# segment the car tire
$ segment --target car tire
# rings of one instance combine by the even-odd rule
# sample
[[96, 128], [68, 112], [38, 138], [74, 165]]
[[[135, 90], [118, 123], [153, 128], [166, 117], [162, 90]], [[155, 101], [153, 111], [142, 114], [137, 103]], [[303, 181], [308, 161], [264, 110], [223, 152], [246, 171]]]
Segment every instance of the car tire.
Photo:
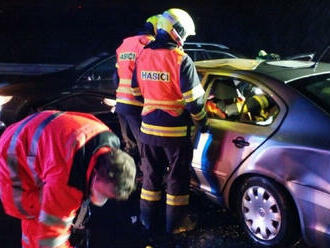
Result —
[[247, 179], [238, 190], [236, 195], [237, 211], [241, 224], [252, 241], [264, 247], [288, 247], [298, 240], [300, 231], [299, 227], [299, 223], [296, 210], [288, 194], [276, 183], [266, 178], [255, 176]]

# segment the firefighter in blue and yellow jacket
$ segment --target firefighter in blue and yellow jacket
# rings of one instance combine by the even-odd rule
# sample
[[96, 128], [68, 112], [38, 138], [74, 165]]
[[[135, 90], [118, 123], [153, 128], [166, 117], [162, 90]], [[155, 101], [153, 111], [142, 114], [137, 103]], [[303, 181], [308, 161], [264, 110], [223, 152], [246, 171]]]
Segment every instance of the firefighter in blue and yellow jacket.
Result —
[[193, 124], [192, 118], [203, 125], [206, 121], [206, 115], [203, 102], [204, 91], [191, 58], [183, 52], [182, 46], [187, 36], [195, 34], [194, 22], [188, 13], [180, 9], [169, 9], [163, 13], [157, 24], [158, 29], [156, 39], [145, 47], [136, 62], [136, 70], [133, 77], [133, 86], [138, 85], [144, 100], [140, 137], [143, 180], [140, 203], [140, 215], [143, 226], [148, 230], [157, 232], [161, 221], [158, 216], [161, 205], [163, 178], [166, 174], [166, 230], [170, 235], [194, 229], [194, 223], [187, 216], [187, 208], [189, 204], [189, 178], [193, 149], [191, 139], [191, 135]]
[[124, 39], [120, 46], [116, 50], [116, 57], [117, 61], [116, 65], [117, 69], [117, 73], [118, 87], [116, 91], [116, 111], [120, 124], [125, 150], [133, 155], [137, 149], [138, 141], [138, 135], [140, 131], [141, 115], [143, 100], [139, 91], [137, 88], [132, 88], [131, 84], [132, 76], [135, 66], [136, 59], [144, 47], [144, 46], [153, 41], [157, 30], [156, 26], [159, 15], [155, 15], [147, 19], [143, 30], [140, 34], [133, 36]]
[[94, 116], [82, 113], [53, 111], [45, 111], [33, 114], [7, 128], [1, 136], [0, 141], [0, 196], [4, 209], [7, 214], [20, 219], [22, 228], [22, 247], [29, 248], [48, 248], [52, 247], [63, 248], [73, 247], [77, 241], [69, 239], [72, 229], [72, 224], [78, 210], [82, 204], [90, 201], [97, 206], [102, 206], [108, 198], [119, 199], [127, 199], [134, 188], [135, 166], [133, 159], [126, 153], [119, 150], [119, 139], [107, 126]]

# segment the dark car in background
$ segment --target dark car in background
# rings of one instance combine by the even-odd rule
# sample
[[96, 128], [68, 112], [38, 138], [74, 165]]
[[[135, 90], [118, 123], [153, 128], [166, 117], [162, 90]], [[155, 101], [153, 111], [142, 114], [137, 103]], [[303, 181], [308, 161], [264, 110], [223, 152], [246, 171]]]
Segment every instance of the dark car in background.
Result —
[[184, 47], [184, 51], [194, 60], [192, 61], [197, 61], [213, 59], [235, 58], [246, 58], [246, 56], [222, 44], [215, 43], [197, 42], [185, 42]]
[[[113, 75], [115, 68], [115, 56], [107, 53], [101, 53], [99, 55], [89, 58], [77, 65], [46, 65], [34, 64], [30, 65], [8, 64], [3, 64], [0, 69], [0, 107], [5, 104], [0, 113], [0, 129], [22, 118], [28, 114], [43, 109], [51, 109], [53, 108], [67, 110], [89, 112], [95, 115], [107, 123], [117, 127], [113, 122], [114, 115], [113, 114], [114, 99], [116, 87], [113, 80]], [[194, 42], [185, 44], [185, 51], [191, 56], [193, 60], [199, 60], [213, 58], [230, 58], [241, 56], [222, 44]]]
[[[95, 115], [108, 124], [115, 118], [110, 106], [106, 104], [114, 105], [113, 101], [115, 94], [116, 86], [113, 81], [113, 76], [115, 65], [115, 56], [111, 56], [105, 52], [97, 56], [90, 58], [75, 66], [68, 66], [62, 70], [58, 70], [54, 72], [50, 72], [51, 69], [45, 70], [34, 70], [32, 64], [28, 70], [0, 74], [0, 99], [2, 99], [1, 114], [0, 118], [4, 125], [7, 126], [33, 112], [45, 109], [61, 109], [65, 110], [89, 112]], [[115, 123], [111, 123], [115, 127], [116, 120]], [[7, 99], [8, 102], [4, 104]]]
[[[252, 240], [265, 247], [287, 247], [301, 236], [309, 244], [319, 247], [329, 247], [330, 199], [330, 101], [330, 64], [296, 60], [284, 61], [269, 61], [234, 58], [195, 62], [206, 92], [205, 99], [206, 105], [220, 108], [213, 112], [208, 110], [209, 124], [207, 133], [196, 133], [194, 154], [192, 166], [193, 170], [192, 189], [204, 194], [238, 213], [241, 223]], [[31, 113], [47, 109], [88, 112], [94, 114], [108, 125], [120, 136], [118, 121], [114, 112], [115, 86], [112, 79], [115, 57], [107, 54], [101, 54], [78, 65], [51, 73], [27, 73], [23, 75], [0, 75], [0, 94], [3, 101], [0, 119], [5, 126], [21, 119]]]

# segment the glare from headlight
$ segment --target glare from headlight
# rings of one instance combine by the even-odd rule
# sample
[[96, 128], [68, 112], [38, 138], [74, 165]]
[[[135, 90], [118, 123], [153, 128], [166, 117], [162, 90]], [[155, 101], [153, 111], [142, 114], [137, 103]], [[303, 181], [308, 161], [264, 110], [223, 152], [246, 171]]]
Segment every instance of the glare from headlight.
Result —
[[103, 100], [105, 104], [111, 107], [115, 106], [116, 104], [116, 100], [107, 98], [103, 98], [105, 99]]
[[104, 104], [105, 104], [111, 107], [110, 110], [113, 114], [115, 112], [116, 104], [116, 100], [108, 98], [104, 98], [103, 100]]
[[5, 104], [11, 100], [12, 98], [12, 96], [0, 96], [0, 106], [1, 106]]

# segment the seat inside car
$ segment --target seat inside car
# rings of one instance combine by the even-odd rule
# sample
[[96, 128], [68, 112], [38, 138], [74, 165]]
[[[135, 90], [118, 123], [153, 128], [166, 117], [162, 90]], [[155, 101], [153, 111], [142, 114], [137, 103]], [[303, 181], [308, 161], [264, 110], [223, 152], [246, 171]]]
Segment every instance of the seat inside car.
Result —
[[227, 119], [232, 119], [237, 117], [239, 113], [239, 110], [237, 104], [239, 97], [236, 87], [232, 79], [228, 79], [220, 80], [220, 79], [214, 81], [215, 94], [215, 98], [220, 100], [220, 104], [219, 105], [226, 114]]

